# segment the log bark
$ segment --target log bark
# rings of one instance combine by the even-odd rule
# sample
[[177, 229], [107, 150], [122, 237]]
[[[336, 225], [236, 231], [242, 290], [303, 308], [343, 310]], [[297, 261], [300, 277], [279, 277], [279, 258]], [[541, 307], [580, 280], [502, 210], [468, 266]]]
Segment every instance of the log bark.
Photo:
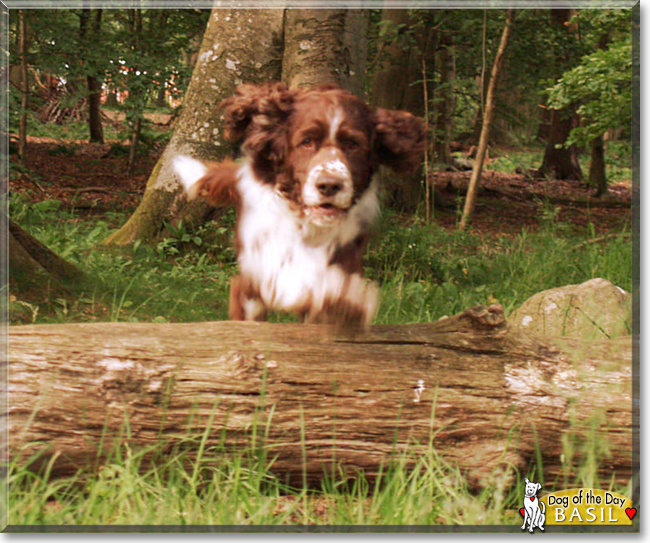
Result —
[[183, 438], [190, 454], [196, 455], [201, 440], [187, 440], [187, 435], [202, 436], [208, 428], [205, 452], [223, 444], [227, 450], [251, 450], [254, 437], [273, 461], [272, 471], [291, 484], [316, 483], [337, 466], [350, 475], [361, 471], [372, 480], [397, 452], [412, 451], [412, 460], [432, 443], [439, 455], [479, 484], [513, 466], [524, 472], [539, 453], [546, 481], [565, 476], [572, 483], [579, 464], [595, 453], [603, 480], [629, 481], [632, 469], [631, 338], [582, 344], [567, 340], [560, 346], [536, 339], [506, 325], [501, 306], [472, 308], [459, 315], [427, 324], [373, 327], [367, 333], [338, 334], [316, 325], [225, 322], [178, 324], [101, 323], [9, 327], [9, 343], [7, 419], [12, 459], [19, 462], [40, 451], [41, 464], [53, 459], [52, 475], [66, 475], [89, 463], [99, 463], [115, 437], [124, 435], [132, 450], [156, 444], [161, 439], [170, 444]]

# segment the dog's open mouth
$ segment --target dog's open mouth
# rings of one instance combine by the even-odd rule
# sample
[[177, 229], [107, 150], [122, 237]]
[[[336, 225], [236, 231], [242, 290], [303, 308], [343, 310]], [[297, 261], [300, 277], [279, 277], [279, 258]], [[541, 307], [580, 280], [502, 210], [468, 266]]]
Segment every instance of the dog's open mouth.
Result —
[[340, 208], [331, 203], [322, 203], [324, 204], [315, 205], [306, 207], [305, 212], [306, 216], [311, 220], [324, 221], [331, 221], [345, 216], [347, 209]]

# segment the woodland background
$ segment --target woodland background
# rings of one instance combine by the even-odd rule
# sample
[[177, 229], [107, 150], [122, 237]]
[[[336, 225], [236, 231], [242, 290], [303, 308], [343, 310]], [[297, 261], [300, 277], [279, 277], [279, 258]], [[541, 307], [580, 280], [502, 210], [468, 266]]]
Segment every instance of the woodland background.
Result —
[[[9, 27], [10, 62], [9, 317], [12, 324], [112, 321], [165, 323], [221, 320], [227, 317], [228, 283], [237, 268], [232, 243], [233, 212], [186, 201], [168, 163], [178, 152], [214, 161], [238, 153], [222, 137], [219, 103], [241, 83], [275, 80], [306, 87], [334, 81], [374, 106], [409, 110], [427, 122], [428, 144], [419, 172], [398, 178], [382, 171], [383, 215], [366, 259], [365, 274], [380, 285], [382, 303], [374, 324], [430, 322], [477, 304], [502, 304], [508, 316], [535, 292], [601, 277], [632, 291], [632, 205], [633, 99], [633, 32], [639, 30], [630, 10], [521, 9], [517, 10], [386, 9], [348, 10], [147, 9], [144, 0], [141, 9], [12, 10]], [[10, 470], [12, 523], [330, 523], [512, 523], [520, 494], [492, 487], [476, 494], [462, 476], [433, 455], [416, 482], [411, 471], [397, 469], [381, 492], [360, 481], [352, 488], [334, 485], [318, 493], [292, 489], [275, 480], [258, 459], [235, 458], [205, 472], [200, 458], [188, 472], [180, 453], [158, 471], [142, 472], [141, 455], [121, 447], [104, 471], [55, 482], [16, 463]], [[596, 485], [602, 450], [598, 449], [575, 471], [575, 483]], [[474, 203], [467, 209], [473, 175], [477, 182]], [[271, 315], [272, 322], [292, 321], [292, 316]]]

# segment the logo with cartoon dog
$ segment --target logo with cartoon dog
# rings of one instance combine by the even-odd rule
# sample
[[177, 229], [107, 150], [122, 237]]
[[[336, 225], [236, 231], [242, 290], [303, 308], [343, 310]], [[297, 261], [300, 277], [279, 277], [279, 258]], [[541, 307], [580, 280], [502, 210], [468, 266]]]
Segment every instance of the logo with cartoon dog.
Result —
[[541, 484], [532, 482], [527, 478], [525, 478], [525, 487], [523, 508], [519, 510], [524, 517], [524, 522], [520, 529], [525, 530], [527, 523], [529, 532], [532, 533], [535, 527], [539, 528], [540, 530], [544, 531], [545, 516], [546, 510], [545, 504], [538, 499], [537, 492], [542, 488]]

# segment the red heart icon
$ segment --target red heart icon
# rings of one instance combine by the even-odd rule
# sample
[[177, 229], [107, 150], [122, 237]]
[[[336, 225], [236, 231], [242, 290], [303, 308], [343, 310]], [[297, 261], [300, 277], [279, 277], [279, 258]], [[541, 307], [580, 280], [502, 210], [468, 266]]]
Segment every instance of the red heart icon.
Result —
[[520, 510], [519, 511], [522, 516], [525, 517], [525, 510], [524, 508], [520, 508]]
[[625, 512], [630, 519], [631, 520], [635, 515], [637, 511], [636, 508], [626, 508]]
[[529, 498], [531, 499], [529, 500], [534, 501], [535, 500], [535, 496]]

